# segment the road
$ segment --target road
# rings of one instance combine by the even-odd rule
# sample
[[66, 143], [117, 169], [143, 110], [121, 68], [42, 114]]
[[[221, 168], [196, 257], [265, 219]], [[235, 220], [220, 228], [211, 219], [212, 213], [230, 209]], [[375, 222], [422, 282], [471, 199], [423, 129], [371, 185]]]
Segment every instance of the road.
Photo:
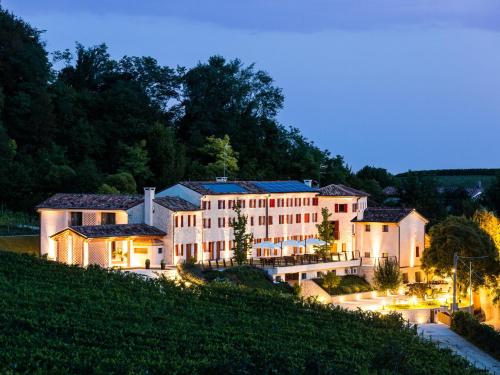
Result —
[[481, 369], [485, 369], [496, 375], [500, 375], [500, 362], [493, 358], [493, 357], [482, 351], [459, 335], [450, 330], [446, 325], [440, 324], [420, 324], [418, 328], [419, 333], [435, 342], [441, 347], [450, 349], [457, 354], [465, 358], [475, 366]]

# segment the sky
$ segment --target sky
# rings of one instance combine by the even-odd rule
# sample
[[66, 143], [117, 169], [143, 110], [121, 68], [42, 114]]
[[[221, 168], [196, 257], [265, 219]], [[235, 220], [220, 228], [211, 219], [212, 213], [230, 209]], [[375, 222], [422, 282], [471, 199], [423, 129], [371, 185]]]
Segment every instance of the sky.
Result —
[[452, 168], [500, 168], [500, 2], [496, 0], [373, 0], [369, 1], [353, 0], [172, 0], [166, 1], [100, 0], [2, 0], [1, 5], [42, 31], [49, 51], [73, 48], [77, 41], [87, 46], [106, 42], [112, 57], [153, 55], [162, 65], [191, 67], [217, 53], [229, 59], [239, 58], [246, 64], [255, 63], [257, 68], [268, 72], [285, 94], [285, 105], [278, 118], [283, 125], [296, 127], [319, 147], [343, 156], [354, 171], [368, 165], [386, 168], [394, 173], [410, 170]]

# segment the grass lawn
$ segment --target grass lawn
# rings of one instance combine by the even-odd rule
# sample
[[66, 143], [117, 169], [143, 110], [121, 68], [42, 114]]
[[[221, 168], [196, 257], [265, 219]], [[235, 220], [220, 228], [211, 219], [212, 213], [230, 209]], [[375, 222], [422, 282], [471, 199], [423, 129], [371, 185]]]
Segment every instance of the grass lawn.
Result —
[[0, 250], [11, 251], [11, 252], [32, 254], [37, 256], [39, 253], [39, 235], [20, 235], [18, 236], [0, 236]]
[[224, 283], [212, 283], [188, 287], [165, 280], [145, 280], [137, 275], [91, 267], [86, 269], [61, 264], [22, 254], [0, 251], [0, 373], [79, 374], [93, 373], [104, 374], [390, 374], [476, 374], [483, 373], [449, 351], [439, 349], [433, 344], [423, 339], [397, 315], [380, 316], [370, 312], [347, 312], [339, 308], [299, 300], [292, 295]]

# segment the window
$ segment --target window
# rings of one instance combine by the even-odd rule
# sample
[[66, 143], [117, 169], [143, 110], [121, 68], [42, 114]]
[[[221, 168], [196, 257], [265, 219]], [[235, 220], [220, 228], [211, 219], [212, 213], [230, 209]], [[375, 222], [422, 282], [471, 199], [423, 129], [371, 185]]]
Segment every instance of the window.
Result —
[[336, 221], [332, 221], [330, 222], [333, 226], [333, 230], [334, 240], [338, 240], [340, 238], [339, 231], [340, 227], [339, 226], [339, 222], [337, 219]]
[[312, 205], [314, 206], [318, 206], [318, 198], [316, 197], [315, 196], [312, 200]]
[[179, 225], [179, 220], [177, 219], [179, 219], [176, 215], [175, 220], [175, 227], [177, 228]]
[[235, 201], [233, 200], [228, 200], [228, 209], [232, 209], [234, 207], [235, 203]]
[[101, 225], [112, 225], [116, 224], [116, 214], [114, 213], [101, 213]]
[[252, 217], [254, 216], [250, 217], [250, 225], [253, 226], [254, 226], [254, 217]]
[[209, 218], [204, 218], [203, 221], [203, 228], [211, 228], [211, 219]]
[[164, 248], [160, 247], [157, 249], [158, 253], [158, 254], [162, 254], [163, 253], [163, 249]]
[[419, 246], [416, 246], [415, 252], [415, 256], [418, 257], [420, 256]]
[[218, 218], [218, 227], [220, 228], [225, 227], [225, 218]]
[[314, 218], [311, 220], [315, 223], [319, 222], [318, 221], [318, 215], [317, 213], [313, 213], [312, 216]]
[[342, 252], [346, 252], [347, 251], [346, 247], [346, 243], [342, 243]]
[[301, 279], [304, 280], [307, 278], [307, 273], [301, 273]]
[[370, 252], [365, 252], [364, 255], [365, 258], [370, 258]]
[[408, 284], [409, 280], [408, 279], [408, 273], [403, 273], [402, 275], [402, 279], [404, 284]]
[[365, 227], [365, 232], [370, 232], [371, 230], [371, 228], [369, 224], [366, 224]]
[[191, 215], [189, 215], [187, 216], [188, 220], [187, 225], [189, 228], [191, 225]]
[[385, 224], [382, 226], [383, 232], [389, 232], [389, 225]]
[[284, 215], [279, 215], [279, 219], [277, 220], [279, 220], [279, 224], [284, 224], [285, 220], [284, 219]]
[[203, 201], [202, 204], [202, 209], [205, 210], [210, 210], [211, 208], [211, 202], [209, 201]]
[[275, 206], [275, 199], [270, 199], [269, 202], [269, 207], [274, 208]]
[[415, 281], [416, 283], [420, 283], [421, 281], [421, 273], [420, 271], [416, 271], [415, 274]]
[[71, 212], [70, 215], [69, 226], [81, 226], [82, 224], [82, 212]]
[[296, 214], [296, 223], [301, 223], [301, 214]]
[[305, 214], [304, 215], [304, 223], [309, 223], [310, 221], [310, 215], [311, 214], [307, 213]]
[[358, 205], [357, 203], [353, 203], [352, 206], [352, 212], [357, 212], [358, 210]]
[[273, 225], [273, 216], [268, 216], [268, 225]]
[[192, 217], [192, 221], [194, 228], [196, 225], [196, 215], [193, 215]]
[[182, 214], [180, 217], [180, 226], [183, 227], [184, 225], [184, 218], [183, 220], [184, 216]]
[[218, 209], [225, 209], [225, 201], [223, 200], [218, 200]]

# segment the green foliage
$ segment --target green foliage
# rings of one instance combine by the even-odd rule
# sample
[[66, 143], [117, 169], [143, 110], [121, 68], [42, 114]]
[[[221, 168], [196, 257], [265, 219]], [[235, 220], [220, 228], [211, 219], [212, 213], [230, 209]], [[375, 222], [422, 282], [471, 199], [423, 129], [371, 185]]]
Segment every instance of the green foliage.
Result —
[[374, 288], [363, 278], [355, 275], [346, 275], [338, 277], [340, 278], [338, 286], [330, 289], [325, 285], [323, 284], [324, 278], [314, 280], [317, 282], [332, 295], [339, 295], [364, 292], [370, 291]]
[[234, 245], [233, 249], [234, 258], [238, 265], [243, 264], [247, 259], [248, 255], [251, 250], [253, 242], [253, 234], [247, 232], [247, 222], [248, 218], [241, 213], [241, 208], [239, 205], [235, 205], [234, 210], [236, 215], [231, 224], [232, 229], [233, 227], [234, 241], [233, 240]]
[[230, 137], [226, 134], [223, 138], [217, 138], [213, 136], [206, 137], [206, 143], [202, 148], [202, 152], [206, 154], [210, 158], [211, 162], [206, 166], [207, 170], [207, 175], [212, 178], [220, 176], [234, 176], [239, 169], [238, 166], [238, 153], [234, 152], [230, 142]]
[[347, 312], [337, 308], [298, 300], [286, 295], [232, 285], [225, 283], [186, 287], [163, 279], [144, 279], [138, 275], [90, 267], [83, 269], [22, 255], [0, 252], [0, 308], [2, 320], [0, 327], [0, 342], [6, 343], [5, 350], [0, 351], [0, 373], [135, 373], [208, 374], [275, 373], [298, 374], [315, 365], [324, 374], [340, 369], [347, 369], [349, 373], [373, 373], [372, 367], [385, 343], [392, 342], [420, 374], [480, 374], [464, 360], [423, 340], [398, 315], [384, 316], [370, 312]]
[[151, 171], [148, 165], [149, 161], [148, 153], [146, 149], [146, 141], [143, 140], [130, 146], [123, 144], [118, 147], [119, 151], [121, 155], [120, 160], [120, 165], [118, 169], [118, 172], [131, 174], [140, 185], [143, 185], [152, 175]]
[[423, 299], [426, 297], [432, 297], [434, 293], [434, 291], [430, 285], [426, 283], [413, 283], [407, 285], [409, 295], [414, 295], [421, 299]]
[[134, 177], [129, 173], [125, 172], [121, 172], [116, 174], [107, 176], [104, 183], [98, 190], [99, 193], [106, 194], [116, 194], [120, 193], [124, 194], [129, 193], [136, 193], [137, 187]]
[[381, 291], [396, 291], [402, 283], [402, 277], [399, 265], [397, 261], [389, 258], [384, 260], [380, 260], [374, 270], [374, 275], [373, 282], [376, 288]]
[[490, 326], [485, 324], [482, 324], [469, 313], [462, 311], [458, 311], [453, 314], [452, 318], [451, 329], [493, 356], [498, 360], [500, 360], [500, 333]]
[[321, 223], [316, 225], [318, 232], [318, 238], [326, 243], [323, 245], [315, 245], [314, 249], [317, 254], [321, 256], [325, 256], [329, 254], [331, 249], [332, 244], [334, 240], [334, 229], [330, 220], [331, 214], [326, 207], [321, 209], [321, 215], [322, 219]]
[[[451, 276], [453, 267], [453, 255], [456, 251], [459, 256], [471, 257], [482, 256], [487, 256], [487, 258], [474, 260], [474, 267], [475, 277], [472, 278], [474, 288], [480, 285], [485, 285], [489, 279], [495, 279], [500, 273], [500, 269], [499, 254], [491, 237], [485, 232], [474, 222], [462, 217], [451, 216], [446, 219], [432, 228], [430, 232], [431, 240], [431, 247], [424, 252], [422, 263], [426, 269], [433, 270], [438, 274]], [[468, 268], [459, 263], [457, 274], [458, 281], [463, 285], [468, 285], [469, 279], [469, 273]]]
[[383, 317], [371, 312], [347, 312], [340, 309], [302, 301], [280, 294], [220, 283], [188, 287], [165, 280], [145, 280], [137, 275], [91, 267], [87, 269], [72, 267], [27, 256], [0, 252], [0, 308], [2, 319], [0, 338], [7, 349], [0, 351], [0, 373], [174, 373], [181, 374], [222, 373], [303, 373], [313, 357], [320, 373], [329, 373], [343, 367], [354, 373], [370, 373], [372, 366], [388, 366], [377, 362], [382, 347], [390, 342], [406, 355], [405, 359], [419, 374], [473, 374], [480, 373], [464, 360], [423, 340], [398, 316]]
[[335, 289], [340, 285], [341, 280], [339, 276], [338, 276], [333, 272], [327, 272], [322, 278], [322, 285], [326, 290], [330, 292]]
[[485, 193], [485, 201], [488, 205], [490, 207], [498, 214], [496, 215], [500, 215], [500, 171], [497, 171], [495, 178], [491, 185], [492, 186], [489, 186]]
[[22, 253], [34, 255], [40, 255], [40, 243], [38, 235], [14, 235], [10, 234], [7, 236], [0, 236], [0, 250], [4, 251], [8, 251], [18, 253]]

